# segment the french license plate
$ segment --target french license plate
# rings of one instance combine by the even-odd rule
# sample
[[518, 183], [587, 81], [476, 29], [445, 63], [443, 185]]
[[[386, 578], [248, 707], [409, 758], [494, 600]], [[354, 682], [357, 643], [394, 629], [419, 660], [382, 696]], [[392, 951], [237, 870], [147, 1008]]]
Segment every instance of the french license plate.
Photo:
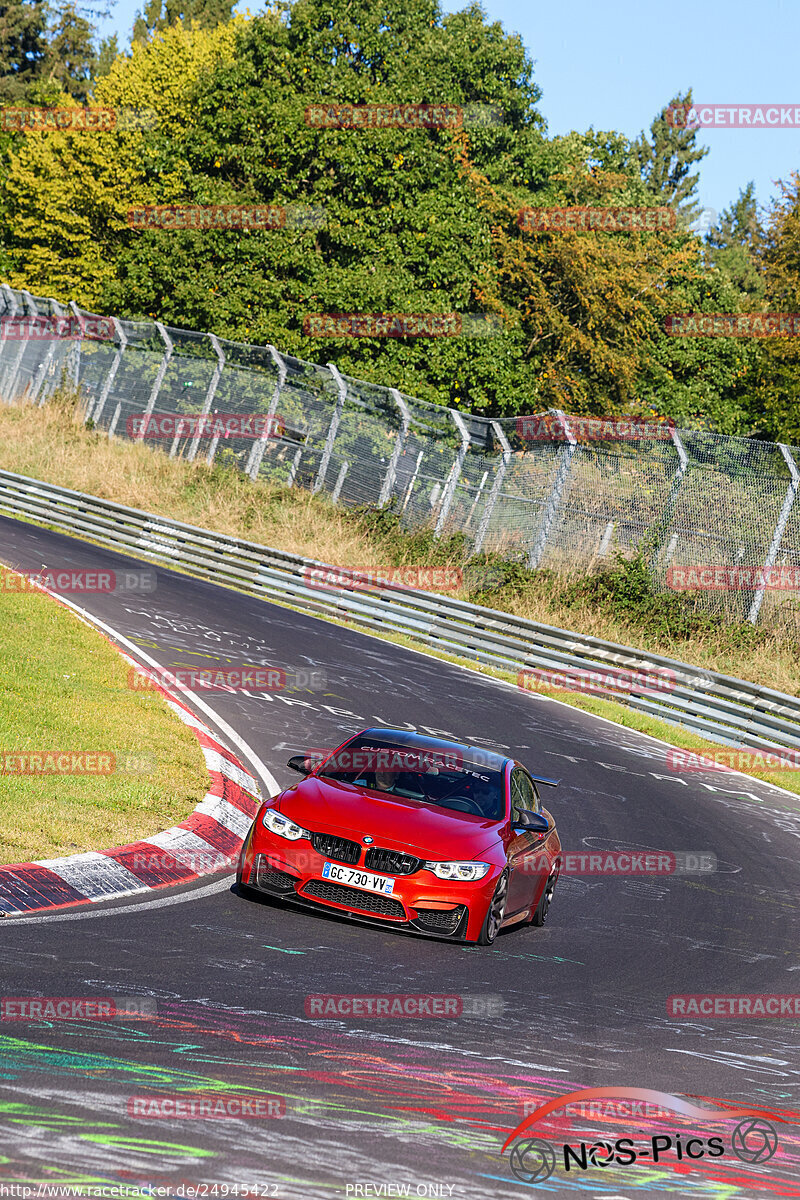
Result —
[[330, 862], [325, 862], [322, 873], [322, 877], [340, 883], [363, 890], [388, 895], [393, 893], [395, 879]]

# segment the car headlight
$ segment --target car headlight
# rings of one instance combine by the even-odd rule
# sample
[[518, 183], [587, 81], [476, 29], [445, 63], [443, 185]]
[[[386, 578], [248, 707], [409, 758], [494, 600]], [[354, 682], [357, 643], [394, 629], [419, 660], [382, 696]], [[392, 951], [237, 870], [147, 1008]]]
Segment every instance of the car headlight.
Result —
[[297, 840], [301, 838], [310, 838], [310, 832], [292, 821], [287, 817], [274, 809], [266, 809], [262, 818], [263, 825], [273, 833], [288, 840]]
[[425, 862], [424, 867], [430, 870], [439, 878], [447, 880], [470, 881], [475, 881], [483, 878], [490, 869], [490, 864], [482, 862], [443, 861], [445, 862]]

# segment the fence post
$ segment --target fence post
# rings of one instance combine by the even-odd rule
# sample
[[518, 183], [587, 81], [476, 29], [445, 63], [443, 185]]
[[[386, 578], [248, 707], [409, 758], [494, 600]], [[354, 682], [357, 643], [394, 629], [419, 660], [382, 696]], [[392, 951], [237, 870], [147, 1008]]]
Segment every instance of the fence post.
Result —
[[0, 345], [5, 340], [7, 323], [5, 319], [8, 309], [12, 318], [16, 315], [17, 307], [16, 298], [13, 291], [8, 284], [3, 283], [0, 288], [3, 294], [4, 307], [2, 324], [0, 326]]
[[607, 555], [613, 535], [615, 524], [615, 520], [608, 520], [597, 551], [597, 556], [600, 557]]
[[563, 495], [570, 472], [572, 460], [579, 445], [570, 428], [565, 414], [560, 410], [552, 410], [562, 424], [568, 444], [560, 449], [560, 461], [551, 493], [536, 537], [529, 556], [528, 565], [532, 570], [540, 565], [549, 535], [562, 503]]
[[293, 488], [302, 453], [302, 446], [297, 449], [297, 450], [290, 464], [286, 486]]
[[121, 401], [118, 401], [108, 430], [108, 437], [109, 441], [112, 440], [115, 435], [116, 428], [121, 414]]
[[278, 376], [268, 410], [264, 431], [260, 438], [254, 442], [244, 472], [255, 482], [264, 456], [267, 442], [272, 435], [273, 421], [287, 374], [286, 364], [275, 348], [270, 343], [267, 348], [278, 370]]
[[[660, 535], [656, 533], [655, 545], [652, 551], [650, 559], [650, 567], [653, 568], [657, 556], [669, 532], [669, 526], [673, 518], [679, 491], [688, 467], [689, 461], [684, 445], [676, 429], [671, 427], [670, 432], [672, 441], [678, 455], [679, 463], [673, 476], [669, 492], [662, 515], [654, 528], [661, 531]], [[674, 554], [673, 539], [670, 543]]]
[[155, 326], [165, 346], [165, 350], [148, 402], [144, 415], [145, 423], [144, 428], [147, 429], [147, 420], [152, 413], [174, 349], [174, 345], [162, 323], [155, 321]]
[[420, 450], [417, 456], [416, 463], [407, 489], [405, 495], [401, 511], [401, 514], [405, 514], [420, 468], [424, 452], [423, 450]]
[[[6, 309], [3, 314], [2, 322], [0, 324], [0, 365], [2, 365], [2, 356], [7, 335], [7, 331], [9, 327], [13, 327], [16, 318], [17, 308], [17, 302], [13, 291], [8, 284], [3, 283], [2, 288]], [[0, 395], [0, 400], [5, 400], [4, 393]], [[0, 378], [0, 388], [2, 388], [2, 378]], [[5, 374], [5, 367], [2, 372], [3, 377]]]
[[311, 492], [316, 494], [323, 485], [330, 461], [334, 443], [341, 419], [347, 390], [345, 382], [333, 363], [326, 364], [337, 385], [338, 393], [337, 401], [327, 434], [319, 469]]
[[404, 448], [410, 426], [410, 412], [398, 389], [390, 387], [389, 392], [401, 416], [401, 428], [398, 432], [383, 482], [378, 502], [378, 507], [384, 507], [392, 498], [398, 463]]
[[474, 513], [482, 494], [488, 479], [489, 472], [487, 470], [483, 472], [480, 484], [476, 490], [475, 497], [469, 511], [468, 515], [464, 524], [464, 530], [468, 529], [471, 523]]
[[[54, 336], [50, 342], [47, 352], [34, 378], [29, 398], [32, 405], [36, 405], [39, 393], [50, 367], [59, 343]], [[58, 310], [58, 316], [63, 318], [66, 314], [61, 305], [54, 301], [54, 304]], [[39, 402], [39, 406], [43, 406], [47, 398], [47, 393], [45, 389]]]
[[761, 581], [754, 595], [748, 615], [748, 621], [753, 624], [757, 622], [764, 595], [766, 584], [766, 572], [773, 566], [800, 484], [800, 476], [789, 448], [783, 444], [778, 444], [790, 473], [790, 481], [763, 568]]
[[[2, 389], [7, 402], [11, 401], [16, 383], [17, 377], [26, 348], [30, 339], [26, 333], [25, 337], [20, 336], [19, 346], [12, 365], [7, 369], [2, 382]], [[30, 293], [22, 289], [21, 294], [25, 303], [26, 310], [26, 316], [38, 317], [38, 311], [33, 298]]]
[[675, 552], [678, 540], [678, 533], [673, 533], [671, 537], [665, 553], [664, 565], [668, 566]]
[[461, 438], [460, 445], [445, 486], [441, 504], [434, 532], [434, 537], [439, 538], [443, 530], [453, 502], [464, 461], [470, 445], [470, 434], [460, 413], [454, 410], [448, 410]]
[[85, 335], [85, 318], [74, 301], [69, 302], [71, 311], [78, 321], [80, 329], [80, 333], [77, 339], [71, 338], [68, 353], [68, 360], [73, 364], [72, 373], [72, 380], [73, 386], [77, 391], [80, 381], [80, 373], [83, 342]]
[[117, 318], [111, 317], [117, 337], [118, 344], [113, 361], [109, 368], [93, 412], [87, 413], [87, 420], [90, 416], [96, 426], [98, 424], [123, 357], [124, 351], [128, 343], [127, 338], [121, 325]]
[[[210, 411], [226, 360], [224, 352], [216, 336], [210, 333], [208, 337], [217, 358], [217, 362], [214, 369], [199, 418], [207, 416]], [[198, 420], [197, 428], [189, 447], [186, 457], [187, 461], [192, 462], [196, 457], [201, 438], [202, 420]], [[216, 441], [212, 449], [216, 450]], [[213, 453], [209, 461], [213, 460]]]
[[474, 544], [474, 553], [480, 553], [489, 527], [491, 517], [501, 490], [502, 485], [512, 454], [510, 445], [501, 426], [498, 421], [492, 420], [490, 425], [501, 447], [502, 453], [489, 495], [484, 506]]
[[332, 494], [331, 499], [334, 504], [338, 502], [343, 483], [349, 469], [350, 463], [345, 461], [340, 469]]
[[[57, 347], [57, 340], [53, 338], [45, 356], [41, 363], [34, 379], [29, 397], [31, 404], [36, 405], [40, 390], [50, 367]], [[39, 406], [43, 405], [47, 397], [46, 391], [44, 392]]]

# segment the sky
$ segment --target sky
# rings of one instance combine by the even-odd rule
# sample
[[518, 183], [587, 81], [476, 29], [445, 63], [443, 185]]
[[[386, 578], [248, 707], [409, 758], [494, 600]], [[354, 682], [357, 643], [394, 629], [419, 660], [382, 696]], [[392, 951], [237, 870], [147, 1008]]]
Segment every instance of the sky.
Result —
[[[707, 104], [782, 104], [800, 108], [800, 72], [796, 69], [800, 36], [800, 5], [797, 0], [704, 0], [696, 4], [640, 0], [483, 0], [487, 18], [520, 35], [534, 63], [534, 76], [542, 92], [539, 107], [552, 135], [589, 129], [616, 130], [633, 139], [676, 94], [692, 88], [695, 101]], [[754, 181], [759, 204], [765, 206], [780, 194], [777, 181], [800, 169], [800, 127], [776, 129], [701, 129], [697, 141], [710, 150], [699, 166], [698, 203], [715, 215], [730, 206], [750, 180]], [[103, 35], [117, 31], [121, 46], [127, 46], [132, 22], [142, 0], [117, 0], [114, 16], [100, 27]], [[443, 2], [444, 11], [458, 11], [465, 2]], [[251, 0], [246, 6], [257, 12], [257, 5]], [[717, 218], [707, 215], [709, 225]]]

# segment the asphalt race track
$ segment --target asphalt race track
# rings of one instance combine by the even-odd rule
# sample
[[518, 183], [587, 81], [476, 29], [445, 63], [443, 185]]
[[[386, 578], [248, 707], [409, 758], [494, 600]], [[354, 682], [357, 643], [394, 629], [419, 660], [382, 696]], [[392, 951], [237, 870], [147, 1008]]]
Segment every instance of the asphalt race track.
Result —
[[[549, 1118], [531, 1131], [556, 1143], [630, 1137], [644, 1148], [652, 1135], [680, 1129], [724, 1137], [725, 1156], [689, 1161], [678, 1157], [564, 1172], [532, 1187], [517, 1181], [500, 1149], [525, 1109], [580, 1088], [629, 1086], [780, 1110], [800, 1110], [798, 1019], [668, 1018], [670, 994], [799, 994], [798, 846], [800, 805], [789, 796], [743, 776], [674, 775], [659, 743], [548, 700], [371, 637], [159, 568], [154, 594], [71, 597], [166, 667], [263, 665], [326, 670], [325, 690], [259, 694], [203, 692], [201, 697], [258, 755], [283, 787], [296, 780], [284, 762], [301, 749], [332, 746], [368, 724], [396, 725], [500, 747], [538, 772], [564, 779], [550, 799], [565, 850], [680, 850], [715, 854], [716, 872], [642, 877], [571, 875], [560, 879], [546, 927], [506, 930], [490, 950], [447, 944], [236, 895], [230, 874], [183, 888], [56, 915], [5, 920], [0, 945], [3, 996], [141, 996], [156, 1001], [150, 1020], [3, 1022], [0, 1073], [0, 1183], [152, 1185], [168, 1196], [224, 1196], [223, 1184], [260, 1197], [319, 1198], [411, 1195], [476, 1200], [534, 1195], [739, 1197], [800, 1196], [800, 1126], [776, 1122], [780, 1148], [770, 1162], [742, 1162], [730, 1150], [731, 1121], [703, 1128], [667, 1117]], [[127, 1115], [131, 1095], [227, 1092], [284, 1097], [281, 1119], [148, 1119]], [[135, 561], [19, 522], [0, 519], [0, 560], [26, 571], [55, 566], [117, 568]], [[457, 1018], [307, 1018], [307, 995], [456, 994], [471, 1011]]]

